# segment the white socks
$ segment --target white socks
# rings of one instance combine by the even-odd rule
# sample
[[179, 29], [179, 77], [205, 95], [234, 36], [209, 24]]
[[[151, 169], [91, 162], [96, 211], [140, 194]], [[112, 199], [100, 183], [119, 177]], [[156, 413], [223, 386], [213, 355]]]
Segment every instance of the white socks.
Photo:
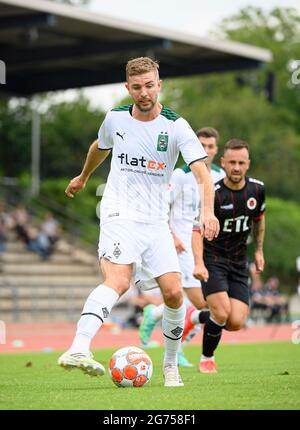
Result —
[[86, 300], [81, 316], [78, 322], [76, 334], [72, 344], [68, 351], [69, 353], [82, 352], [88, 352], [90, 348], [90, 343], [105, 320], [108, 316], [112, 308], [117, 301], [119, 296], [115, 290], [102, 284], [93, 290]]
[[162, 326], [164, 338], [165, 350], [164, 363], [164, 367], [171, 365], [177, 365], [177, 352], [180, 347], [181, 342], [181, 338], [183, 330], [186, 310], [184, 303], [180, 308], [176, 309], [170, 308], [164, 304], [163, 315]]
[[161, 320], [163, 317], [164, 305], [165, 307], [164, 303], [163, 303], [153, 308], [153, 310], [151, 312], [151, 316], [157, 321]]
[[213, 355], [212, 357], [207, 357], [202, 354], [200, 360], [201, 362], [209, 360], [209, 361], [213, 361], [214, 363], [215, 359]]
[[199, 324], [199, 315], [201, 311], [197, 309], [195, 309], [191, 314], [191, 315], [190, 319], [193, 324]]

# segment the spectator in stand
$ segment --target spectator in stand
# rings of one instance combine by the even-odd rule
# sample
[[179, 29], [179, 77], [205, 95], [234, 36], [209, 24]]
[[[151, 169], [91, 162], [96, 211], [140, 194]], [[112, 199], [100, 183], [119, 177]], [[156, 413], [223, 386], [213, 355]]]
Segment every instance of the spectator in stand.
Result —
[[44, 259], [48, 258], [52, 254], [51, 243], [47, 235], [38, 229], [32, 226], [30, 222], [30, 217], [28, 212], [24, 206], [18, 206], [13, 213], [13, 217], [15, 221], [15, 228], [17, 235], [18, 239], [22, 241], [25, 245], [27, 250], [38, 254]]
[[268, 279], [264, 287], [265, 296], [266, 298], [266, 302], [271, 311], [270, 315], [267, 319], [267, 322], [280, 321], [282, 320], [282, 318], [288, 319], [289, 314], [288, 303], [288, 298], [281, 294], [279, 290], [280, 282], [278, 278], [274, 276]]
[[6, 247], [5, 242], [6, 244], [6, 234], [5, 215], [6, 211], [5, 203], [2, 201], [0, 201], [0, 254], [4, 252]]
[[29, 230], [30, 220], [28, 212], [24, 206], [19, 206], [13, 211], [12, 215], [14, 219], [17, 238], [21, 241], [28, 247], [30, 240]]
[[263, 288], [264, 286], [263, 282], [260, 275], [257, 271], [254, 263], [249, 264], [250, 285], [251, 285], [250, 289], [250, 293], [251, 303], [250, 312], [252, 315], [254, 310], [261, 310], [263, 311], [268, 309], [269, 307], [267, 303], [266, 296]]
[[59, 222], [55, 219], [53, 213], [48, 211], [45, 215], [44, 220], [41, 225], [41, 230], [48, 238], [51, 244], [53, 245], [59, 240], [60, 234], [60, 226]]
[[[136, 285], [132, 285], [131, 289], [123, 296], [127, 299], [128, 303], [134, 307], [134, 311], [131, 317], [128, 319], [127, 324], [131, 326], [138, 327], [140, 326], [143, 315], [143, 309], [148, 305], [152, 304], [158, 307], [163, 301], [163, 297], [159, 288], [157, 288], [150, 290], [143, 291], [138, 287]], [[157, 347], [157, 342], [149, 342], [149, 347], [156, 345]]]

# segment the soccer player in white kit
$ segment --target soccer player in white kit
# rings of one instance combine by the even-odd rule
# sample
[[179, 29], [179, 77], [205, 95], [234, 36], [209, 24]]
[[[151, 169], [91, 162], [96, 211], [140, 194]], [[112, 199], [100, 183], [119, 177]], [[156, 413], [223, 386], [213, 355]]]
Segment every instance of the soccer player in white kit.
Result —
[[[200, 197], [196, 180], [189, 166], [185, 165], [180, 168], [175, 169], [171, 176], [170, 185], [171, 192], [170, 207], [170, 217], [169, 222], [178, 256], [182, 277], [182, 284], [187, 297], [187, 302], [191, 302], [193, 306], [188, 306], [187, 311], [188, 315], [196, 309], [202, 309], [206, 304], [201, 288], [201, 282], [193, 277], [194, 266], [194, 259], [192, 249], [192, 232], [194, 221], [197, 216], [199, 211]], [[225, 173], [222, 168], [213, 163], [213, 160], [218, 151], [219, 134], [217, 130], [211, 127], [204, 127], [196, 132], [199, 141], [207, 153], [208, 157], [205, 161], [213, 181], [215, 183], [225, 177]], [[156, 306], [154, 305], [147, 305], [144, 309], [144, 317], [139, 330], [139, 334], [142, 346], [147, 347], [152, 332], [157, 322], [162, 319], [163, 315], [164, 304]], [[181, 350], [178, 355], [178, 359], [179, 365], [190, 367], [191, 365], [186, 358]], [[188, 320], [185, 325], [186, 330], [189, 332], [195, 325]]]
[[[200, 199], [196, 180], [189, 166], [185, 166], [175, 169], [171, 177], [171, 203], [170, 218], [169, 222], [178, 255], [182, 276], [182, 281], [183, 287], [188, 298], [198, 310], [205, 306], [205, 301], [200, 288], [202, 284], [193, 277], [194, 263], [192, 248], [191, 238], [194, 220], [197, 216], [199, 211]], [[205, 150], [208, 156], [205, 162], [213, 180], [214, 184], [225, 177], [225, 173], [223, 169], [212, 163], [213, 159], [217, 152], [219, 135], [217, 131], [210, 127], [205, 127], [196, 132], [199, 141]]]
[[72, 345], [58, 360], [58, 364], [66, 368], [78, 368], [93, 376], [102, 375], [106, 372], [103, 365], [94, 360], [90, 348], [91, 342], [120, 296], [128, 290], [132, 276], [141, 281], [155, 278], [161, 290], [166, 305], [162, 322], [165, 346], [163, 370], [166, 387], [183, 386], [177, 367], [177, 350], [180, 344], [185, 315], [179, 265], [173, 239], [168, 226], [168, 186], [172, 172], [180, 152], [203, 188], [203, 202], [202, 215], [204, 236], [211, 241], [219, 233], [219, 224], [213, 213], [214, 195], [213, 184], [204, 162], [207, 156], [188, 123], [172, 111], [159, 103], [158, 96], [161, 86], [158, 70], [158, 64], [150, 58], [142, 57], [128, 61], [126, 68], [126, 87], [134, 103], [109, 111], [100, 128], [97, 140], [91, 145], [81, 174], [70, 181], [65, 193], [71, 198], [84, 187], [90, 175], [112, 151], [111, 167], [101, 205], [100, 220], [99, 258], [104, 279], [103, 283], [93, 290], [86, 300]]

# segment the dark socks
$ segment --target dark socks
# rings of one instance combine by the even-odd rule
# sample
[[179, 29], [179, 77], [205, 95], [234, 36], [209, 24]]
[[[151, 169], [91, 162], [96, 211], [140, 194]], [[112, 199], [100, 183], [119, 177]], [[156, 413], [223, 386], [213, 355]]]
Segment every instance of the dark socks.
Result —
[[212, 357], [214, 354], [214, 352], [218, 345], [221, 338], [221, 337], [223, 326], [217, 324], [209, 318], [205, 324], [204, 328], [203, 339], [203, 347], [202, 354], [206, 357]]
[[210, 311], [206, 310], [202, 310], [204, 311], [200, 311], [199, 316], [199, 320], [200, 324], [205, 324], [208, 320], [210, 316]]

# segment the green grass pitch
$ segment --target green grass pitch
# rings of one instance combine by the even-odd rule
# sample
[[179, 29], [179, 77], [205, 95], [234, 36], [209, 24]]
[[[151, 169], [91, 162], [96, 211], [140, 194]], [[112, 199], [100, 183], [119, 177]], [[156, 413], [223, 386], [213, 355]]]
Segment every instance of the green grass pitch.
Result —
[[[162, 348], [157, 348], [147, 351], [153, 360], [154, 370], [151, 381], [143, 388], [119, 388], [114, 385], [107, 374], [100, 378], [92, 378], [77, 370], [68, 372], [55, 364], [60, 353], [30, 353], [0, 354], [0, 409], [45, 410], [61, 409], [98, 410], [183, 410], [248, 409], [253, 410], [300, 409], [300, 345], [281, 343], [251, 344], [221, 344], [217, 352], [218, 374], [204, 375], [197, 372], [197, 367], [180, 369], [185, 386], [176, 388], [164, 388], [162, 373]], [[107, 365], [109, 358], [116, 349], [95, 350], [95, 358]], [[191, 346], [185, 349], [187, 357], [196, 365], [199, 357], [199, 347]]]

